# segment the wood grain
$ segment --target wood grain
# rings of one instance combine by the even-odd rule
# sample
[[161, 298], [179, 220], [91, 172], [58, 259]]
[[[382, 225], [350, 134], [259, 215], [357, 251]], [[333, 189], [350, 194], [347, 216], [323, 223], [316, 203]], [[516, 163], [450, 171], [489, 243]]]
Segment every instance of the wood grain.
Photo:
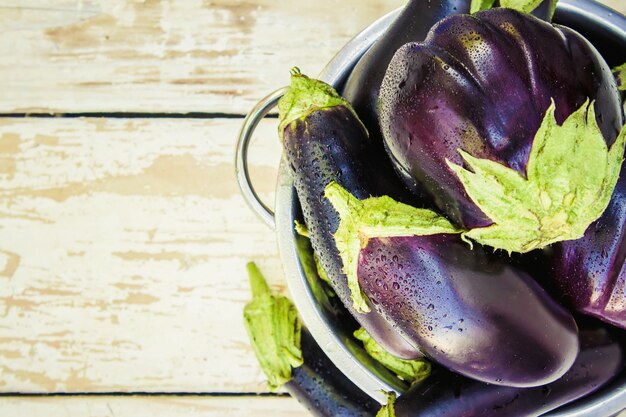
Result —
[[[254, 259], [278, 289], [285, 290], [274, 235], [252, 213], [239, 195], [233, 172], [234, 138], [242, 120], [138, 119], [0, 119], [0, 317], [0, 391], [45, 392], [124, 391], [169, 392], [263, 392], [267, 389], [242, 327], [242, 306], [249, 298], [245, 261]], [[275, 119], [260, 125], [257, 144], [252, 145], [251, 166], [261, 197], [271, 203], [280, 153]]]
[[183, 397], [167, 396], [131, 396], [127, 397], [113, 396], [89, 397], [8, 397], [0, 398], [0, 416], [5, 417], [174, 417], [248, 417], [252, 416], [259, 417], [263, 416], [280, 417], [303, 417], [311, 415], [293, 399], [284, 397], [222, 397], [188, 396]]
[[[287, 83], [289, 69], [296, 64], [306, 73], [316, 74], [347, 41], [375, 19], [403, 4], [403, 0], [371, 0], [362, 2], [323, 0], [313, 2], [282, 0], [133, 0], [15, 0], [0, 0], [0, 51], [4, 51], [0, 66], [0, 113], [23, 112], [211, 112], [244, 114], [262, 97]], [[626, 3], [622, 0], [604, 0], [607, 4], [626, 14]]]
[[110, 112], [121, 111], [154, 112], [208, 112], [245, 113], [263, 96], [288, 82], [289, 69], [296, 65], [308, 73], [317, 74], [343, 44], [378, 17], [400, 6], [403, 0], [372, 0], [357, 3], [334, 0], [321, 0], [314, 2], [279, 0], [83, 0], [55, 0], [0, 0], [0, 50], [5, 52], [0, 63], [0, 112]]

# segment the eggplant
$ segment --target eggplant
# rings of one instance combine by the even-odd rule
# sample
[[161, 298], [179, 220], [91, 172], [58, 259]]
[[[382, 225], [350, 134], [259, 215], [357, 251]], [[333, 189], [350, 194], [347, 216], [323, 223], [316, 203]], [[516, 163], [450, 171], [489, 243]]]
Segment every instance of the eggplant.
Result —
[[556, 123], [561, 124], [590, 99], [594, 102], [595, 120], [607, 145], [614, 143], [623, 124], [620, 97], [610, 69], [594, 47], [578, 33], [564, 26], [552, 25], [532, 16], [507, 9], [492, 9], [472, 15], [457, 15], [443, 19], [432, 28], [424, 42], [407, 44], [396, 52], [386, 72], [381, 89], [380, 125], [390, 157], [403, 178], [409, 178], [425, 187], [437, 206], [456, 224], [465, 229], [486, 228], [494, 222], [469, 195], [454, 168], [468, 162], [468, 158], [462, 158], [459, 148], [474, 157], [503, 165], [519, 177], [524, 178], [534, 139], [552, 105]]
[[244, 307], [245, 324], [255, 353], [272, 389], [284, 388], [316, 417], [372, 417], [381, 405], [364, 393], [339, 370], [326, 355], [307, 330], [302, 327], [294, 306], [287, 298], [272, 294], [264, 278], [254, 263], [249, 263], [247, 267], [254, 299]]
[[489, 257], [478, 247], [472, 250], [459, 239], [458, 235], [439, 234], [430, 236], [412, 236], [369, 239], [366, 246], [359, 252], [358, 267], [358, 279], [360, 287], [377, 310], [396, 326], [406, 339], [414, 343], [430, 359], [455, 372], [477, 380], [497, 385], [524, 387], [544, 385], [561, 377], [571, 366], [578, 352], [577, 327], [571, 314], [554, 301], [529, 275], [495, 258]]
[[445, 370], [440, 369], [426, 382], [409, 390], [390, 406], [384, 408], [394, 408], [396, 417], [496, 417], [500, 416], [513, 417], [536, 417], [595, 392], [613, 379], [624, 367], [624, 348], [618, 340], [600, 327], [580, 331], [581, 351], [572, 367], [563, 377], [552, 383], [540, 387], [524, 389], [491, 385], [471, 380]]
[[[349, 104], [343, 99], [327, 84], [307, 77], [294, 68], [290, 87], [279, 103], [279, 132], [284, 150], [284, 156], [288, 162], [313, 249], [336, 294], [346, 308], [363, 328], [388, 352], [403, 359], [414, 359], [422, 356], [418, 348], [410, 344], [377, 312], [365, 314], [354, 308], [348, 283], [333, 235], [339, 224], [339, 216], [330, 203], [323, 197], [325, 187], [335, 180], [362, 199], [371, 194], [393, 192], [393, 184], [398, 182], [392, 175], [386, 176], [370, 168], [373, 158], [367, 132]], [[388, 188], [384, 191], [379, 190], [383, 183]]]
[[352, 289], [352, 296], [358, 306], [364, 299], [391, 323], [404, 338], [420, 349], [427, 357], [449, 369], [474, 379], [498, 385], [525, 387], [544, 385], [561, 377], [571, 366], [578, 352], [577, 326], [571, 314], [557, 303], [527, 274], [495, 257], [488, 256], [481, 247], [470, 249], [446, 220], [428, 210], [414, 208], [394, 201], [388, 197], [374, 197], [358, 200], [335, 182], [326, 187], [325, 195], [339, 214], [341, 221], [334, 236], [350, 282], [358, 282]]
[[[409, 0], [400, 12], [398, 16], [389, 26], [383, 34], [367, 51], [359, 60], [350, 74], [342, 90], [342, 96], [351, 103], [356, 112], [366, 127], [375, 146], [379, 145], [382, 152], [382, 135], [378, 120], [380, 87], [387, 68], [395, 52], [403, 45], [410, 42], [420, 42], [425, 39], [431, 27], [445, 17], [458, 14], [466, 14], [470, 12], [471, 0], [441, 0], [435, 1]], [[557, 0], [543, 0], [532, 13], [539, 18], [549, 21]], [[406, 178], [414, 192], [422, 193], [420, 186], [411, 179]]]
[[625, 267], [626, 253], [626, 168], [623, 167], [620, 177], [608, 207], [600, 219], [592, 224], [581, 239], [561, 242], [544, 251], [549, 268], [542, 281], [555, 297], [561, 300], [569, 307], [584, 314], [593, 316], [618, 327], [626, 329], [626, 271]]
[[356, 112], [366, 127], [375, 146], [379, 146], [382, 156], [382, 136], [378, 121], [378, 104], [380, 88], [387, 67], [397, 49], [409, 42], [423, 41], [432, 26], [446, 16], [463, 13], [469, 13], [470, 7], [470, 0], [441, 0], [435, 1], [409, 0], [398, 16], [390, 25], [383, 34], [358, 61], [347, 80], [342, 92], [342, 96], [351, 103]]
[[380, 406], [376, 401], [362, 391], [336, 367], [326, 355], [307, 330], [303, 327], [301, 337], [301, 344], [304, 364], [292, 370], [292, 379], [285, 384], [285, 388], [291, 396], [297, 399], [313, 416], [322, 417], [368, 417], [373, 416]]

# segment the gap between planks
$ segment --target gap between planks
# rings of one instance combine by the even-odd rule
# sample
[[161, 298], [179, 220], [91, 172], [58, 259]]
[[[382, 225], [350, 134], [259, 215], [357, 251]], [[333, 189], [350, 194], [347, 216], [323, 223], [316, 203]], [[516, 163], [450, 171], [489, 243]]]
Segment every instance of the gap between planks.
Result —
[[292, 398], [259, 396], [114, 396], [100, 396], [6, 397], [0, 397], [0, 416], [5, 417], [135, 417], [139, 416], [166, 417], [303, 417], [311, 415]]

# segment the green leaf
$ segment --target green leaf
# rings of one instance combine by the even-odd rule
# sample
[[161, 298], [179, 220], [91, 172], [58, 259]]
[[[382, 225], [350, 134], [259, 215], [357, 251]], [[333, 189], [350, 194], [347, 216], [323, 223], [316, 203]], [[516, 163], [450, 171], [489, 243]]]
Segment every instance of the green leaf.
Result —
[[430, 363], [422, 359], [410, 360], [402, 359], [392, 355], [382, 348], [362, 327], [353, 333], [355, 337], [362, 342], [365, 349], [369, 355], [409, 384], [412, 384], [423, 380], [430, 375], [431, 369]]
[[550, 20], [552, 20], [556, 11], [558, 0], [551, 0], [551, 7]]
[[309, 238], [310, 238], [310, 235], [307, 226], [303, 224], [296, 220], [294, 220], [294, 228], [297, 234], [304, 237]]
[[[300, 72], [299, 68], [295, 67], [291, 70], [291, 83], [284, 95], [278, 102], [279, 120], [279, 126], [278, 128], [279, 136], [282, 140], [284, 130], [290, 126], [294, 121], [303, 120], [310, 114], [315, 111], [327, 109], [337, 106], [343, 106], [350, 110], [359, 121], [358, 117], [349, 102], [342, 98], [333, 87], [322, 81], [310, 78]], [[366, 131], [365, 126], [361, 124]]]
[[626, 63], [625, 63], [621, 65], [613, 68], [612, 71], [615, 76], [617, 80], [618, 85], [618, 89], [621, 91], [626, 91]]
[[501, 7], [513, 9], [522, 12], [526, 13], [530, 13], [541, 4], [542, 0], [500, 0], [500, 5]]
[[471, 0], [470, 9], [470, 13], [473, 14], [480, 11], [490, 9], [492, 8], [494, 3], [495, 3], [495, 0]]
[[463, 238], [469, 238], [479, 243], [512, 252], [525, 252], [544, 247], [555, 242], [580, 238], [590, 224], [601, 216], [608, 204], [617, 180], [622, 161], [626, 136], [625, 126], [609, 151], [597, 124], [593, 103], [586, 102], [566, 119], [562, 126], [558, 125], [554, 117], [555, 105], [551, 104], [535, 136], [527, 165], [526, 178], [509, 168], [490, 160], [475, 158], [460, 150], [463, 159], [471, 171], [448, 161], [449, 167], [457, 174], [471, 200], [495, 223], [487, 227], [473, 229], [463, 234]]
[[332, 182], [325, 189], [325, 196], [331, 203], [340, 216], [340, 223], [334, 235], [336, 245], [341, 257], [343, 265], [343, 271], [347, 276], [349, 286], [355, 310], [364, 314], [371, 310], [365, 295], [360, 288], [357, 277], [358, 257], [360, 250], [367, 245], [368, 239], [379, 237], [417, 236], [445, 233], [461, 233], [447, 219], [430, 210], [420, 209], [398, 202], [387, 196], [379, 197], [371, 197], [360, 201], [337, 183]]
[[396, 417], [396, 415], [394, 405], [396, 399], [396, 395], [393, 391], [391, 392], [387, 392], [387, 404], [382, 407], [377, 414], [376, 417]]
[[302, 353], [300, 347], [301, 323], [298, 318], [296, 308], [286, 297], [273, 295], [263, 276], [254, 263], [250, 262], [247, 266], [253, 298], [244, 308], [244, 323], [252, 346], [260, 365], [267, 377], [269, 386], [273, 391], [291, 379], [292, 368], [299, 367], [303, 362]]

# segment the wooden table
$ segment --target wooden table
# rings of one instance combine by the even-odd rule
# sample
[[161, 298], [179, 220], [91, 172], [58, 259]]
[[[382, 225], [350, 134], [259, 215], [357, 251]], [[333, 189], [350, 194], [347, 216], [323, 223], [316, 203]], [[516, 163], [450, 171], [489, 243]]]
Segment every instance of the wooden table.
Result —
[[[285, 291], [274, 235], [252, 214], [240, 197], [234, 178], [233, 157], [235, 138], [243, 116], [260, 97], [288, 82], [288, 70], [295, 65], [314, 75], [345, 42], [374, 19], [404, 3], [400, 0], [294, 2], [283, 0], [0, 0], [0, 315], [0, 391], [0, 416], [17, 416], [291, 416], [306, 415], [295, 401], [283, 395], [270, 395], [250, 347], [242, 324], [242, 305], [250, 298], [244, 264], [254, 259], [277, 290]], [[272, 201], [280, 149], [273, 119], [262, 124], [251, 154], [253, 177], [264, 200]], [[625, 13], [624, 0], [606, 0]]]

